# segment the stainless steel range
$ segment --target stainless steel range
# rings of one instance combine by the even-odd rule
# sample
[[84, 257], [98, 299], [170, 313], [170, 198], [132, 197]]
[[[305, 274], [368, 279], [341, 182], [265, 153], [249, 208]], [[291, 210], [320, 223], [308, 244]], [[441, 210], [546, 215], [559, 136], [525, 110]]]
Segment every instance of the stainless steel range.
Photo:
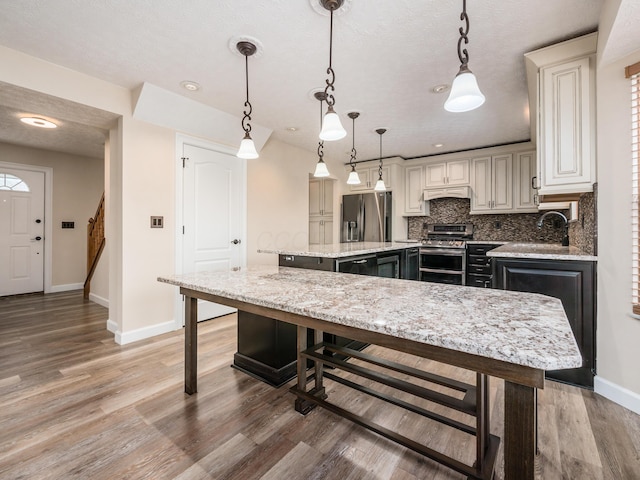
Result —
[[465, 285], [466, 269], [466, 241], [473, 238], [473, 224], [427, 224], [426, 236], [421, 242], [419, 260], [420, 280], [425, 281], [461, 285]]

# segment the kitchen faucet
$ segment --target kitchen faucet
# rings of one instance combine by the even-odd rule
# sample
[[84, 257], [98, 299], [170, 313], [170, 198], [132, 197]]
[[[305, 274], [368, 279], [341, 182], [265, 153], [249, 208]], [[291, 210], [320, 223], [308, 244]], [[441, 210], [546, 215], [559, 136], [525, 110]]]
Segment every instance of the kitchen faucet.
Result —
[[568, 220], [566, 216], [560, 212], [554, 211], [545, 212], [538, 220], [537, 225], [538, 229], [541, 229], [543, 225], [543, 222], [547, 216], [552, 215], [556, 215], [561, 217], [564, 222], [563, 231], [562, 246], [569, 246], [568, 227]]

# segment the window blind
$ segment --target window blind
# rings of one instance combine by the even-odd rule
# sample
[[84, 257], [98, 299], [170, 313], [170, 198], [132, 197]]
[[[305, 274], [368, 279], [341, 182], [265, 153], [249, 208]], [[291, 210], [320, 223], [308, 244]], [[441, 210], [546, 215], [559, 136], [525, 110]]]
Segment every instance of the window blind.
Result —
[[[640, 315], [640, 217], [640, 212], [639, 203], [640, 199], [639, 184], [639, 144], [640, 122], [640, 73], [636, 67], [634, 74], [630, 75], [631, 85], [631, 129], [632, 141], [631, 145], [632, 163], [632, 219], [631, 217], [633, 250], [632, 259], [632, 285], [633, 313]], [[627, 74], [629, 74], [629, 67], [627, 67]]]

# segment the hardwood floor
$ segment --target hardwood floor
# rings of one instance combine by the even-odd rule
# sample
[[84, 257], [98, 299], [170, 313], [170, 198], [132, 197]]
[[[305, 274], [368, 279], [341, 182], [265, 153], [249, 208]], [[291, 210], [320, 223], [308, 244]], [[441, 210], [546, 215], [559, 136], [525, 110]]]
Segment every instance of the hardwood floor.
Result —
[[[183, 331], [179, 331], [125, 346], [116, 345], [106, 328], [107, 310], [82, 299], [82, 292], [0, 298], [0, 479], [171, 479], [387, 479], [398, 480], [465, 478], [319, 408], [304, 418], [292, 409], [294, 398], [286, 386], [275, 389], [229, 367], [236, 348], [235, 315], [199, 324], [199, 393], [190, 397], [183, 393]], [[640, 417], [592, 392], [549, 381], [539, 395], [539, 428], [540, 454], [537, 467], [539, 479], [640, 479]], [[327, 390], [333, 401], [342, 402], [380, 422], [468, 462], [473, 456], [473, 441], [461, 434], [370, 398], [354, 394], [341, 385], [327, 381]], [[378, 354], [463, 380], [474, 380], [470, 372], [375, 347], [369, 347]], [[491, 378], [492, 432], [501, 437], [503, 384]], [[503, 477], [499, 468], [495, 478]]]

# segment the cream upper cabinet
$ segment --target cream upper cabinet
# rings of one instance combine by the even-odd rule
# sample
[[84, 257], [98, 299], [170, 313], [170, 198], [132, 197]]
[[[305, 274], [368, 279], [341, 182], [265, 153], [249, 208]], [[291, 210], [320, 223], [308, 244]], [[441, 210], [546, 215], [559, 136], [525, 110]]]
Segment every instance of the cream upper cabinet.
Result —
[[538, 211], [537, 192], [534, 187], [537, 175], [536, 151], [517, 153], [514, 163], [514, 210], [521, 213]]
[[309, 215], [314, 216], [333, 215], [333, 180], [325, 179], [311, 179], [309, 182]]
[[425, 203], [423, 194], [424, 188], [424, 167], [420, 165], [420, 166], [405, 167], [405, 190], [404, 209], [403, 216], [422, 215], [426, 215], [425, 210]]
[[537, 92], [530, 87], [530, 104], [535, 106], [531, 112], [532, 119], [537, 117], [537, 152], [538, 194], [543, 195], [586, 192], [591, 191], [596, 180], [595, 119], [595, 71], [597, 34], [594, 33], [526, 54], [527, 71], [530, 83], [537, 82]]
[[427, 164], [425, 168], [425, 188], [435, 188], [452, 185], [469, 185], [470, 180], [469, 171], [469, 160], [465, 159], [431, 164]]
[[472, 193], [470, 214], [484, 213], [504, 213], [513, 210], [513, 154], [504, 154], [471, 159], [471, 179]]

